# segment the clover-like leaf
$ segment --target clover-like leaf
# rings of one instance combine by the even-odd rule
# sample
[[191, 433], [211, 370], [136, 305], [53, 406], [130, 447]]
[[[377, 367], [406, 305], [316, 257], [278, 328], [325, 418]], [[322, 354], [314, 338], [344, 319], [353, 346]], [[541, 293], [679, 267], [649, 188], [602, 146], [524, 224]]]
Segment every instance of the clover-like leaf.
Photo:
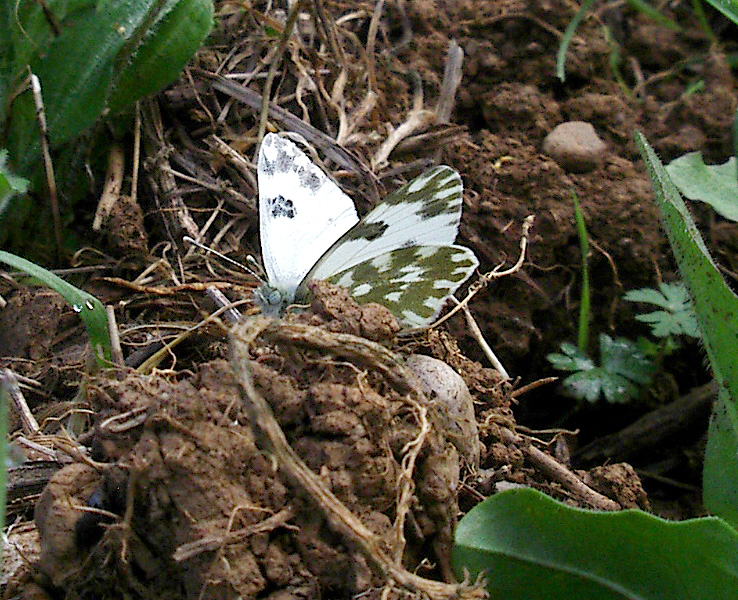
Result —
[[665, 309], [636, 316], [636, 320], [650, 324], [653, 336], [666, 337], [673, 335], [685, 335], [695, 338], [700, 338], [699, 328], [691, 299], [685, 286], [681, 283], [673, 284], [660, 283], [659, 287], [660, 291], [650, 288], [629, 291], [625, 294], [624, 299], [633, 302], [642, 302], [651, 304]]

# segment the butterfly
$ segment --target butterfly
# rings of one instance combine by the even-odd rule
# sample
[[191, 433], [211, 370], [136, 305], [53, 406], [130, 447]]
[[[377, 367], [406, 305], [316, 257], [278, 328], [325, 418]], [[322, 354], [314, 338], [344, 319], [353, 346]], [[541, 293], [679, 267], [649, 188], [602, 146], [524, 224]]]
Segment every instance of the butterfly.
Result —
[[376, 302], [389, 308], [405, 327], [425, 326], [436, 318], [447, 300], [474, 272], [479, 263], [472, 250], [454, 244], [462, 212], [462, 182], [458, 173], [446, 165], [432, 168], [396, 191], [360, 220], [352, 200], [289, 139], [270, 133], [264, 137], [258, 157], [259, 221], [262, 259], [268, 282], [256, 291], [256, 299], [266, 314], [278, 316], [291, 302], [304, 300], [308, 294], [307, 283], [313, 279], [325, 280], [348, 289], [359, 303]]

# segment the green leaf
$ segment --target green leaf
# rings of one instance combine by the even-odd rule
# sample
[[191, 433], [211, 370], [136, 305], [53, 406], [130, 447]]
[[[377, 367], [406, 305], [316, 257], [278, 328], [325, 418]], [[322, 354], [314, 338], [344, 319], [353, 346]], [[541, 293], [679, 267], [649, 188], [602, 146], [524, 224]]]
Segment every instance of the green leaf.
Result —
[[721, 387], [718, 394], [718, 400], [712, 416], [708, 430], [708, 437], [705, 453], [703, 475], [703, 502], [709, 510], [719, 515], [735, 527], [738, 523], [738, 485], [736, 485], [736, 458], [738, 454], [738, 416], [735, 403], [731, 400], [726, 389]]
[[634, 302], [641, 302], [653, 304], [671, 312], [675, 312], [686, 309], [684, 308], [692, 302], [685, 286], [681, 283], [673, 284], [659, 283], [659, 291], [652, 288], [644, 288], [627, 292], [624, 296], [626, 300]]
[[211, 0], [182, 0], [168, 3], [166, 9], [157, 14], [145, 31], [140, 46], [134, 51], [130, 61], [122, 71], [108, 103], [108, 109], [114, 114], [133, 104], [136, 100], [158, 91], [177, 78], [178, 74], [201, 45], [213, 25], [213, 5]]
[[601, 334], [599, 339], [602, 367], [609, 373], [621, 375], [631, 381], [644, 385], [649, 384], [655, 369], [653, 364], [641, 354], [633, 342], [624, 338], [614, 340], [605, 334]]
[[[39, 3], [20, 3], [19, 18], [11, 22], [15, 71], [13, 77], [21, 77], [28, 63], [41, 82], [51, 144], [54, 148], [77, 137], [94, 123], [106, 108], [121, 109], [143, 95], [162, 88], [173, 79], [208, 33], [212, 23], [212, 0], [107, 0], [68, 2], [58, 0], [47, 2], [59, 23], [60, 33], [52, 35]], [[29, 92], [14, 99], [10, 115], [9, 148], [16, 168], [24, 175], [39, 156], [39, 138], [35, 121], [35, 109]], [[30, 30], [20, 31], [19, 21], [33, 24]]]
[[0, 216], [4, 211], [4, 207], [10, 198], [17, 194], [22, 194], [28, 191], [29, 182], [24, 178], [16, 176], [9, 172], [7, 164], [7, 160], [8, 154], [7, 150], [3, 149], [0, 152]]
[[708, 436], [703, 477], [703, 500], [708, 510], [729, 520], [734, 526], [738, 526], [738, 504], [735, 497], [738, 492], [738, 420], [736, 416], [736, 403], [738, 394], [738, 298], [729, 288], [712, 260], [699, 232], [685, 204], [659, 159], [642, 134], [636, 133], [636, 142], [643, 157], [654, 188], [656, 200], [661, 210], [663, 222], [684, 282], [692, 297], [703, 341], [712, 367], [720, 387], [718, 407], [713, 414]]
[[707, 0], [707, 2], [738, 26], [738, 2], [735, 0]]
[[735, 599], [738, 588], [738, 533], [722, 520], [714, 517], [677, 522], [669, 522], [637, 510], [608, 513], [572, 508], [555, 501], [532, 489], [519, 489], [497, 494], [474, 507], [460, 522], [456, 530], [451, 560], [459, 580], [468, 572], [472, 580], [480, 573], [485, 572], [486, 587], [492, 597], [513, 600], [612, 600], [616, 599], [661, 600], [671, 599], [712, 600]]
[[669, 284], [659, 283], [660, 292], [651, 288], [645, 288], [637, 290], [631, 290], [624, 295], [624, 299], [628, 301], [649, 303], [666, 309], [636, 316], [636, 320], [650, 324], [654, 335], [658, 337], [667, 337], [673, 335], [687, 335], [694, 338], [700, 338], [699, 328], [691, 299], [687, 290], [683, 284]]
[[647, 16], [651, 20], [674, 31], [682, 31], [682, 29], [676, 22], [661, 14], [656, 7], [643, 0], [627, 0], [627, 2], [631, 7]]
[[549, 354], [545, 357], [556, 369], [568, 371], [585, 371], [596, 368], [594, 362], [582, 352], [580, 351], [578, 347], [568, 342], [564, 342], [559, 346], [564, 354], [554, 353]]
[[565, 342], [561, 344], [562, 354], [554, 353], [547, 355], [547, 359], [557, 370], [576, 371], [561, 382], [562, 391], [568, 396], [593, 403], [603, 395], [608, 402], [613, 403], [626, 402], [638, 395], [638, 386], [650, 383], [655, 367], [651, 361], [645, 357], [631, 341], [623, 338], [615, 340], [602, 333], [599, 337], [600, 353], [600, 366], [596, 366], [594, 362], [573, 345]]
[[725, 163], [721, 165], [705, 165], [700, 152], [694, 152], [682, 156], [672, 161], [665, 169], [676, 186], [683, 195], [689, 199], [702, 201], [710, 205], [721, 215], [727, 219], [738, 222], [738, 171], [736, 165], [736, 158], [732, 157]]
[[556, 75], [562, 83], [566, 78], [565, 72], [566, 56], [571, 41], [577, 28], [584, 17], [594, 4], [595, 0], [584, 0], [581, 6], [568, 25], [561, 39], [557, 53], [556, 70]]
[[590, 370], [577, 372], [565, 378], [561, 383], [561, 388], [563, 393], [568, 396], [580, 400], [585, 400], [591, 403], [596, 402], [600, 398], [603, 388], [603, 379], [607, 378], [608, 374], [601, 369], [595, 367]]
[[104, 306], [97, 298], [86, 292], [75, 287], [51, 272], [27, 260], [7, 252], [0, 251], [0, 262], [7, 264], [30, 275], [58, 293], [72, 306], [73, 310], [79, 314], [86, 326], [95, 357], [101, 367], [109, 366], [112, 359], [112, 345], [110, 340], [107, 314]]

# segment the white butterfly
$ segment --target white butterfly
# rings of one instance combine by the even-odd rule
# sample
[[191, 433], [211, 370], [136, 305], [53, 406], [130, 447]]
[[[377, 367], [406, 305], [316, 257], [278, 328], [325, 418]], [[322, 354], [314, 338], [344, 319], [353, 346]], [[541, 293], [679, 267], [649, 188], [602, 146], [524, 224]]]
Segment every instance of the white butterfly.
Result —
[[257, 299], [267, 314], [279, 314], [286, 305], [307, 296], [307, 282], [314, 279], [326, 280], [349, 289], [358, 303], [378, 302], [391, 310], [405, 326], [423, 326], [433, 321], [450, 295], [475, 271], [479, 263], [471, 250], [454, 244], [462, 212], [462, 182], [457, 172], [445, 165], [431, 169], [387, 197], [385, 201], [360, 220], [351, 199], [292, 142], [275, 134], [267, 134], [262, 142], [258, 162], [259, 208], [262, 257], [268, 283], [257, 291]]

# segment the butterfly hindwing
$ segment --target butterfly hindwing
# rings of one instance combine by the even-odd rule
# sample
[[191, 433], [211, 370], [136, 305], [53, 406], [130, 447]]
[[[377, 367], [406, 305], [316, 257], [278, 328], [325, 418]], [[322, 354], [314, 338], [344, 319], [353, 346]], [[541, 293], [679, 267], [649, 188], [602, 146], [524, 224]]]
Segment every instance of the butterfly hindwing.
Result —
[[296, 290], [306, 275], [328, 248], [359, 220], [352, 200], [292, 142], [275, 134], [269, 134], [264, 137], [259, 154], [258, 167], [259, 211], [262, 258], [270, 288], [280, 293], [280, 303], [291, 303]]
[[426, 325], [436, 318], [450, 295], [473, 274], [478, 265], [478, 261], [472, 251], [464, 247], [453, 245], [432, 246], [425, 245], [398, 248], [353, 266], [348, 269], [329, 278], [331, 282], [349, 289], [352, 295], [359, 303], [376, 302], [387, 307], [407, 326], [415, 327]]
[[333, 275], [396, 248], [409, 246], [453, 244], [457, 234], [462, 210], [462, 182], [457, 172], [446, 166], [439, 166], [429, 170], [391, 194], [387, 198], [340, 238], [333, 245], [320, 259], [307, 276], [304, 283], [311, 279], [328, 279]]

